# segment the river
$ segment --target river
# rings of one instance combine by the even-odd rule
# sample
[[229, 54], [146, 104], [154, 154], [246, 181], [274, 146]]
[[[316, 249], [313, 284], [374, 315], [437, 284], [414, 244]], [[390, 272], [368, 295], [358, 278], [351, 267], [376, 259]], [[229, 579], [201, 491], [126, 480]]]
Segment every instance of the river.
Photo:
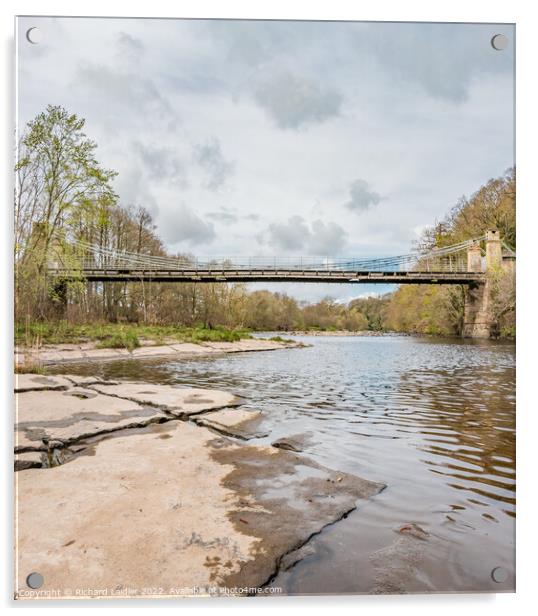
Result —
[[268, 443], [279, 437], [309, 433], [311, 443], [305, 453], [326, 466], [386, 484], [386, 489], [336, 524], [328, 527], [310, 541], [311, 553], [271, 583], [290, 594], [343, 593], [493, 591], [512, 590], [515, 585], [515, 348], [513, 344], [399, 336], [361, 337], [310, 337], [294, 337], [311, 345], [307, 348], [225, 355], [214, 358], [186, 360], [135, 360], [53, 366], [49, 372], [87, 374], [157, 383], [224, 389], [246, 398], [248, 407], [263, 410], [269, 436], [257, 442]]

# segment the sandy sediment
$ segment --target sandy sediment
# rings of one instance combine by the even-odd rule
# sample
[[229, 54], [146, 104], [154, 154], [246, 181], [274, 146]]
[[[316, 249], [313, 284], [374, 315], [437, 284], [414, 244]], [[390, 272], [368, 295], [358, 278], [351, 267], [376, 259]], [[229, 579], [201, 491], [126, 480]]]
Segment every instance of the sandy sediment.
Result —
[[[381, 491], [383, 485], [325, 468], [299, 454], [222, 435], [249, 433], [261, 418], [259, 413], [235, 407], [238, 399], [226, 392], [158, 386], [141, 383], [110, 384], [83, 382], [84, 388], [70, 376], [20, 375], [16, 442], [20, 463], [16, 478], [17, 510], [16, 597], [21, 598], [49, 598], [194, 595], [199, 594], [252, 594], [280, 571], [303, 557], [308, 540], [328, 524], [338, 521], [361, 501]], [[27, 584], [28, 574], [38, 571], [45, 579], [42, 588], [33, 591]]]
[[156, 345], [146, 344], [131, 351], [127, 349], [96, 348], [94, 343], [45, 345], [39, 349], [16, 347], [15, 352], [15, 365], [57, 363], [73, 361], [89, 361], [96, 360], [103, 361], [134, 358], [154, 358], [171, 356], [186, 357], [193, 357], [208, 356], [225, 353], [267, 351], [289, 348], [299, 348], [305, 345], [298, 342], [291, 341], [283, 342], [266, 339], [258, 338], [254, 339], [246, 339], [235, 342], [202, 342], [198, 344], [186, 343], [173, 343]]

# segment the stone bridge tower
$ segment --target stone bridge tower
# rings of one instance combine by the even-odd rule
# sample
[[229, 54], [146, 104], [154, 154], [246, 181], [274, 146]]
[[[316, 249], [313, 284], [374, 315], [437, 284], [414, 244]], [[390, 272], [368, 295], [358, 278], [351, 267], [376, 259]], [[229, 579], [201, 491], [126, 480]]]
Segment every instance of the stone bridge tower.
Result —
[[490, 338], [496, 335], [495, 329], [496, 323], [493, 307], [494, 296], [499, 278], [506, 274], [513, 274], [515, 269], [515, 255], [511, 253], [503, 254], [502, 245], [499, 231], [486, 231], [485, 244], [485, 259], [483, 259], [481, 249], [478, 242], [474, 244], [468, 249], [467, 258], [467, 268], [469, 272], [485, 272], [486, 276], [484, 283], [473, 283], [468, 285], [465, 296], [465, 303], [463, 337], [482, 338]]

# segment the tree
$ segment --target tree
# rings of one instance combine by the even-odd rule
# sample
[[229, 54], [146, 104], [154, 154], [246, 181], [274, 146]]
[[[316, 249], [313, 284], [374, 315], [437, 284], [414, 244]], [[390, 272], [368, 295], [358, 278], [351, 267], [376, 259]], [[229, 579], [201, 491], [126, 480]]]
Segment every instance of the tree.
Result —
[[[426, 229], [418, 243], [418, 249], [425, 251], [454, 244], [481, 236], [488, 230], [497, 229], [506, 245], [514, 249], [516, 245], [516, 220], [515, 213], [516, 191], [516, 177], [515, 168], [510, 168], [499, 178], [490, 179], [469, 198], [461, 197], [444, 220]], [[424, 333], [462, 334], [465, 306], [465, 288], [461, 286], [439, 287], [425, 285], [418, 287], [401, 287], [392, 296], [386, 314], [386, 327], [400, 331], [412, 331]], [[492, 311], [497, 332], [513, 335], [515, 331], [515, 274], [501, 270], [497, 272], [490, 272], [492, 293]]]
[[39, 316], [44, 317], [48, 290], [45, 278], [47, 261], [52, 251], [57, 259], [66, 258], [66, 234], [81, 225], [82, 220], [88, 223], [107, 215], [117, 198], [110, 184], [117, 173], [101, 167], [95, 157], [96, 143], [88, 138], [83, 131], [85, 120], [67, 112], [63, 107], [49, 105], [46, 110], [29, 123], [20, 141], [16, 168], [15, 221], [16, 246], [15, 251], [19, 294], [25, 281], [32, 283], [25, 288], [35, 297], [27, 297], [27, 306], [33, 304]]

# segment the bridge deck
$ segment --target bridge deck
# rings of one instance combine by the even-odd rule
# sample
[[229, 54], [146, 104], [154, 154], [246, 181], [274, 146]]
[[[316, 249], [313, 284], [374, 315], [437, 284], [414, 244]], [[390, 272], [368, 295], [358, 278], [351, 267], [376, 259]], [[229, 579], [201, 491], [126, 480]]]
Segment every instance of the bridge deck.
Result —
[[78, 278], [81, 274], [87, 281], [118, 282], [139, 282], [143, 281], [154, 282], [295, 282], [341, 283], [443, 284], [479, 284], [485, 282], [485, 274], [480, 272], [414, 271], [366, 271], [336, 270], [258, 269], [184, 269], [180, 270], [164, 269], [85, 269], [80, 272], [64, 269], [50, 269], [49, 274], [55, 277], [68, 278]]

